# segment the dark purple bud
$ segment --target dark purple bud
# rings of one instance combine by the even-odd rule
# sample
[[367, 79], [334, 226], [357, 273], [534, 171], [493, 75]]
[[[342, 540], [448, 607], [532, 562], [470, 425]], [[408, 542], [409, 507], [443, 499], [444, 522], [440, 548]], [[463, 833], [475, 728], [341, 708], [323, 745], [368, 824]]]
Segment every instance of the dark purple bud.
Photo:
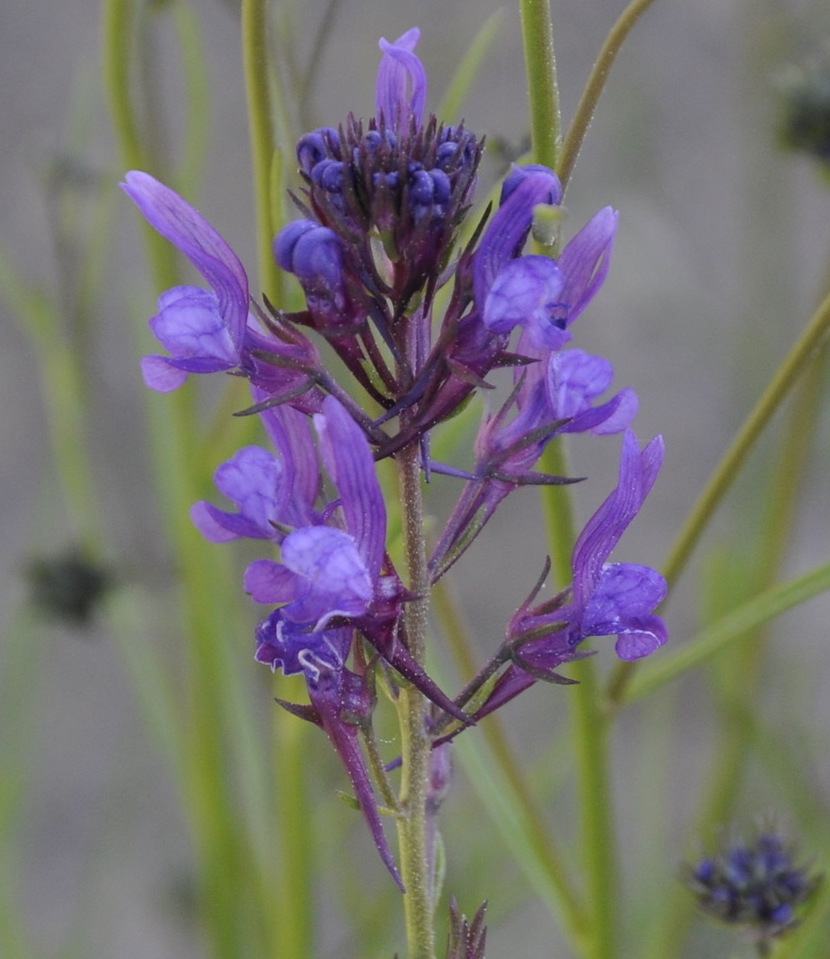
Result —
[[315, 228], [302, 233], [293, 247], [292, 258], [292, 270], [298, 277], [304, 286], [317, 286], [321, 284], [328, 290], [339, 290], [342, 282], [342, 243], [334, 231], [325, 227], [315, 226]]
[[449, 178], [443, 170], [435, 168], [429, 171], [429, 175], [433, 182], [434, 194], [434, 198], [433, 202], [438, 206], [443, 206], [449, 201], [452, 191], [452, 186]]
[[293, 260], [294, 250], [298, 241], [302, 236], [319, 227], [318, 222], [308, 219], [299, 219], [288, 224], [278, 232], [273, 242], [273, 251], [276, 262], [284, 270], [294, 273]]
[[341, 193], [343, 188], [343, 162], [325, 158], [315, 165], [310, 174], [312, 182], [330, 193]]
[[376, 189], [380, 188], [383, 183], [388, 189], [393, 190], [397, 187], [399, 181], [399, 177], [398, 173], [393, 171], [389, 173], [375, 173], [373, 176], [373, 185]]
[[436, 165], [447, 172], [471, 165], [475, 158], [475, 138], [462, 128], [447, 126], [441, 132], [442, 142], [436, 151]]
[[411, 174], [409, 181], [409, 202], [415, 217], [422, 215], [432, 208], [435, 186], [434, 181], [426, 171], [420, 169]]
[[323, 159], [331, 156], [334, 149], [339, 148], [339, 135], [336, 129], [325, 127], [307, 133], [299, 140], [296, 151], [300, 169], [307, 174]]

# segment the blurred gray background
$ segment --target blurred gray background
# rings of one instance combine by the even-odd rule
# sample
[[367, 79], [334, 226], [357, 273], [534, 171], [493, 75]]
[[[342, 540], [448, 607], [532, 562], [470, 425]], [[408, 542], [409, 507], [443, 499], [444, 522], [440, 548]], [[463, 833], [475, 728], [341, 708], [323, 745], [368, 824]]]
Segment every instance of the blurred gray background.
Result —
[[[830, 194], [805, 158], [781, 152], [776, 145], [780, 79], [790, 65], [821, 54], [830, 38], [828, 5], [806, 0], [658, 0], [627, 41], [595, 118], [566, 198], [568, 235], [605, 203], [622, 211], [611, 274], [599, 299], [579, 321], [578, 345], [613, 358], [619, 386], [632, 384], [640, 394], [639, 436], [663, 432], [669, 452], [661, 480], [619, 554], [630, 560], [659, 564], [699, 486], [817, 301], [830, 253]], [[74, 934], [81, 915], [95, 956], [195, 958], [201, 954], [181, 914], [188, 887], [189, 847], [169, 779], [137, 712], [121, 658], [101, 627], [82, 636], [68, 628], [36, 623], [32, 631], [32, 668], [25, 694], [27, 797], [10, 849], [27, 919], [45, 956]], [[115, 188], [120, 174], [100, 87], [98, 5], [90, 0], [4, 0], [0, 20], [0, 222], [5, 253], [28, 282], [53, 293], [68, 279], [56, 266], [56, 236], [46, 186], [57, 162]], [[434, 107], [473, 35], [492, 12], [503, 9], [500, 30], [464, 112], [471, 129], [516, 145], [528, 133], [518, 10], [489, 0], [342, 1], [315, 87], [314, 122], [336, 124], [350, 109], [368, 116], [373, 108], [378, 35], [393, 38], [416, 22], [424, 30], [419, 51], [428, 69]], [[106, 485], [100, 509], [117, 549], [120, 574], [150, 582], [166, 574], [155, 506], [140, 479], [147, 455], [134, 325], [154, 310], [131, 207], [118, 196], [113, 205], [118, 244], [103, 280], [106, 292], [89, 363], [95, 399], [95, 446]], [[21, 570], [29, 558], [72, 542], [52, 484], [39, 378], [30, 343], [0, 298], [0, 623], [10, 623], [24, 599]], [[245, 115], [236, 11], [221, 0], [196, 0], [209, 67], [212, 127], [199, 206], [249, 264], [255, 262]], [[459, 588], [482, 632], [509, 615], [538, 571], [544, 554], [532, 491], [508, 505], [470, 555], [476, 573], [460, 573]], [[825, 597], [780, 621], [767, 708], [820, 746], [830, 725], [828, 605]], [[554, 11], [563, 111], [568, 122], [596, 51], [623, 5], [621, 0], [558, 0]], [[808, 495], [788, 569], [794, 573], [828, 558], [827, 420], [824, 416], [824, 460], [813, 463]], [[520, 934], [525, 959], [550, 956], [556, 940], [547, 913], [531, 904], [504, 915], [492, 933], [490, 955], [515, 955], [510, 938]], [[708, 721], [693, 684], [685, 687], [683, 756], [673, 775], [679, 825], [688, 812], [685, 796], [699, 776]], [[588, 442], [572, 449], [578, 472], [594, 476], [578, 493], [586, 516], [612, 485], [610, 455]], [[667, 614], [678, 643], [696, 627], [697, 577], [692, 574]], [[620, 738], [621, 771], [637, 769], [638, 712], [625, 716]], [[323, 4], [307, 0], [299, 43], [308, 47]], [[751, 520], [733, 501], [723, 511], [721, 531]], [[826, 746], [814, 771], [826, 801], [830, 778]], [[338, 954], [337, 909], [322, 957]], [[531, 740], [556, 733], [555, 708], [548, 727], [532, 729]], [[518, 704], [509, 718], [521, 741], [523, 708]], [[668, 876], [684, 849], [669, 849]], [[125, 291], [138, 314], [124, 315]], [[757, 812], [775, 802], [760, 794]], [[497, 164], [488, 164], [483, 179], [492, 180]], [[522, 570], [518, 585], [506, 570]]]

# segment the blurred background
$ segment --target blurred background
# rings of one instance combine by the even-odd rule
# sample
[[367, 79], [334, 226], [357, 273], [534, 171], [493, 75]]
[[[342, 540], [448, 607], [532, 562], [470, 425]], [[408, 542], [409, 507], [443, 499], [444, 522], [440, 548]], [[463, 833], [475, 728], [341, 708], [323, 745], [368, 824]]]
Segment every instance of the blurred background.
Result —
[[[171, 645], [179, 641], [169, 586], [176, 574], [148, 465], [147, 411], [163, 409], [165, 398], [146, 396], [137, 365], [158, 291], [149, 282], [134, 209], [116, 187], [121, 175], [101, 81], [99, 4], [86, 0], [4, 0], [0, 37], [0, 245], [4, 283], [18, 292], [0, 297], [0, 626], [3, 630], [0, 780], [4, 933], [25, 929], [12, 956], [106, 956], [205, 956], [193, 922], [193, 859], [179, 792], [135, 693], [135, 682], [106, 617], [93, 606], [67, 622], [32, 607], [33, 568], [92, 540], [113, 591], [133, 590], [154, 608], [155, 635], [132, 639]], [[829, 285], [830, 183], [810, 157], [782, 149], [780, 132], [785, 92], [800, 68], [830, 58], [830, 8], [818, 0], [658, 0], [633, 31], [618, 58], [566, 195], [566, 237], [606, 203], [622, 212], [611, 272], [601, 294], [579, 322], [578, 345], [613, 359], [618, 386], [633, 385], [640, 397], [638, 436], [665, 435], [668, 459], [654, 493], [616, 555], [659, 566], [690, 505], [737, 427]], [[489, 0], [342, 1], [334, 7], [308, 0], [279, 7], [281, 29], [292, 29], [297, 63], [308, 64], [321, 18], [333, 17], [329, 40], [313, 69], [307, 126], [336, 125], [349, 112], [372, 114], [378, 35], [393, 38], [415, 23], [423, 29], [419, 51], [430, 77], [429, 105], [436, 107], [463, 53], [486, 20], [499, 11], [495, 38], [462, 112], [469, 127], [488, 138], [481, 196], [528, 140], [526, 97], [518, 10]], [[674, 882], [692, 839], [695, 810], [723, 729], [713, 718], [716, 685], [695, 675], [621, 715], [614, 745], [626, 893], [645, 917], [651, 893]], [[726, 825], [777, 812], [791, 833], [805, 835], [807, 855], [826, 856], [830, 753], [830, 604], [824, 595], [776, 621], [757, 687], [758, 737], [773, 729], [776, 742], [751, 754]], [[189, 6], [203, 37], [209, 131], [194, 202], [255, 271], [253, 214], [238, 13], [233, 2], [196, 0]], [[492, 922], [489, 956], [567, 957], [556, 923], [497, 837], [482, 845], [486, 814], [461, 770], [443, 819], [450, 865], [446, 885], [469, 914], [488, 897]], [[39, 298], [77, 313], [96, 495], [96, 530], [82, 529], [66, 507], [52, 457], [44, 392], [56, 388], [56, 367], [45, 368], [24, 300], [36, 314]], [[509, 501], [460, 567], [454, 581], [482, 651], [500, 641], [501, 625], [531, 587], [546, 554], [536, 492], [524, 490]], [[360, 826], [346, 812], [316, 854], [328, 874], [320, 883], [320, 957], [360, 955], [361, 922], [390, 937], [381, 956], [401, 947], [393, 889], [386, 890]], [[763, 484], [777, 447], [762, 446], [739, 479], [666, 611], [674, 643], [684, 643], [724, 600], [715, 571], [760, 547]], [[536, 689], [504, 712], [509, 737], [550, 801], [550, 820], [568, 836], [572, 797], [548, 758], [567, 751], [565, 688]], [[619, 0], [560, 0], [554, 6], [555, 39], [565, 125], [573, 111], [594, 57], [623, 5]], [[824, 409], [798, 488], [794, 536], [780, 568], [789, 576], [828, 560], [830, 423]], [[185, 119], [168, 3], [157, 3], [148, 41], [149, 89], [174, 142]], [[570, 448], [575, 471], [590, 478], [575, 494], [586, 518], [614, 485], [615, 451], [589, 439]], [[311, 814], [321, 826], [339, 815], [340, 772], [326, 754], [317, 776], [319, 801]], [[253, 708], [266, 726], [274, 707], [275, 681], [250, 659]], [[685, 955], [698, 959], [725, 954], [725, 932], [694, 926]], [[436, 482], [436, 515], [452, 504], [452, 487]], [[243, 658], [251, 652], [249, 635], [229, 637]], [[633, 929], [623, 954], [641, 955]], [[599, 646], [604, 669], [614, 660], [608, 644]], [[98, 265], [91, 276], [83, 261], [92, 248]], [[671, 716], [672, 738], [654, 733]]]

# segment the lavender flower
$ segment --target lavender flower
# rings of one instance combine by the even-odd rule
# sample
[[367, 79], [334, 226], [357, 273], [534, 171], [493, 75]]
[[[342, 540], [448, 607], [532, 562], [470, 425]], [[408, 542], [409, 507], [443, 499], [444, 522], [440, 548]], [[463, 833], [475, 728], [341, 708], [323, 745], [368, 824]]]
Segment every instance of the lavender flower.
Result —
[[[425, 673], [408, 652], [401, 615], [404, 603], [410, 598], [385, 551], [386, 511], [370, 448], [360, 428], [336, 399], [328, 396], [313, 421], [319, 437], [321, 459], [340, 496], [319, 510], [314, 507], [322, 483], [306, 416], [285, 406], [261, 413], [279, 455], [255, 446], [243, 448], [216, 471], [217, 488], [238, 506], [237, 512], [226, 511], [202, 500], [190, 511], [194, 522], [206, 537], [216, 542], [241, 537], [271, 540], [281, 546], [281, 561], [258, 559], [249, 564], [244, 576], [245, 588], [257, 602], [283, 605], [261, 625], [262, 636], [294, 623], [294, 635], [314, 649], [325, 645], [327, 628], [349, 620], [395, 670], [418, 688], [439, 707], [465, 722], [466, 717]], [[257, 659], [275, 665], [265, 652], [257, 652]]]
[[422, 63], [413, 52], [420, 37], [420, 29], [413, 27], [391, 43], [382, 37], [378, 43], [383, 52], [378, 71], [376, 101], [376, 116], [384, 119], [395, 131], [404, 131], [412, 121], [419, 127], [426, 101], [427, 79]]
[[[637, 396], [631, 389], [624, 389], [604, 403], [594, 407], [592, 401], [608, 389], [613, 375], [611, 364], [605, 359], [575, 349], [549, 356], [544, 379], [532, 378], [529, 389], [523, 376], [507, 403], [496, 414], [485, 417], [475, 442], [475, 468], [430, 559], [434, 579], [440, 578], [460, 557], [484, 527], [504, 498], [521, 485], [555, 485], [572, 482], [566, 478], [532, 471], [547, 443], [557, 434], [584, 432], [603, 434], [620, 432], [629, 426], [638, 409]], [[505, 421], [514, 404], [519, 410], [510, 422]]]
[[[533, 355], [560, 349], [572, 336], [568, 328], [595, 295], [607, 274], [618, 216], [612, 208], [606, 207], [598, 212], [567, 244], [558, 260], [536, 255], [521, 256], [505, 263], [492, 279], [483, 298], [482, 317], [487, 328], [494, 332], [505, 333], [517, 326], [523, 328], [518, 348]], [[515, 191], [524, 190], [524, 182]]]
[[[613, 433], [627, 428], [637, 411], [638, 398], [629, 388], [597, 407], [591, 402], [609, 388], [614, 373], [608, 360], [576, 350], [559, 352], [571, 337], [568, 327], [590, 301], [606, 275], [618, 217], [609, 207], [599, 212], [567, 245], [558, 262], [546, 257], [519, 255], [532, 221], [534, 207], [541, 202], [555, 202], [562, 196], [555, 174], [543, 167], [515, 168], [505, 182], [501, 206], [483, 238], [474, 260], [475, 301], [481, 305], [481, 323], [492, 335], [488, 344], [504, 351], [507, 337], [516, 326], [522, 327], [517, 349], [525, 364], [517, 369], [515, 390], [498, 412], [485, 418], [475, 443], [475, 467], [429, 563], [436, 579], [442, 575], [475, 539], [503, 499], [519, 485], [565, 483], [566, 479], [531, 471], [547, 443], [558, 433], [576, 432]], [[516, 416], [508, 420], [515, 406]]]
[[537, 607], [531, 607], [535, 594], [519, 608], [508, 624], [505, 643], [496, 658], [496, 663], [510, 661], [481, 708], [474, 715], [475, 720], [495, 710], [540, 679], [555, 682], [563, 681], [556, 671], [558, 666], [584, 655], [577, 647], [589, 636], [617, 635], [615, 650], [620, 658], [629, 662], [647, 656], [666, 642], [668, 632], [661, 618], [651, 612], [665, 597], [666, 585], [662, 576], [650, 567], [627, 563], [607, 563], [609, 556], [629, 524], [638, 513], [655, 480], [663, 459], [663, 439], [657, 436], [640, 451], [635, 434], [627, 429], [623, 439], [618, 485], [590, 519], [576, 541], [572, 554], [572, 581], [570, 590]]
[[152, 332], [172, 356], [152, 355], [144, 358], [141, 368], [146, 385], [164, 393], [180, 387], [190, 373], [207, 373], [239, 369], [271, 394], [297, 393], [312, 385], [312, 372], [320, 366], [316, 351], [308, 339], [282, 325], [272, 324], [272, 330], [280, 336], [265, 336], [249, 314], [250, 301], [247, 274], [230, 246], [202, 215], [171, 189], [142, 171], [129, 171], [121, 185], [152, 226], [186, 255], [210, 284], [210, 290], [188, 285], [171, 288], [158, 298], [159, 311], [150, 321]]

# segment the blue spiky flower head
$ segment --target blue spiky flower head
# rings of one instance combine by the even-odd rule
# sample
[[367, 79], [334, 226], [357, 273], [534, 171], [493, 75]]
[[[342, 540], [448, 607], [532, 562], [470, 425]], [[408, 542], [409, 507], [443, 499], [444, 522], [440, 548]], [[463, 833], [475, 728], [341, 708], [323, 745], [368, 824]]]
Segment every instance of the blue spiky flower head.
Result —
[[810, 871], [810, 867], [797, 861], [795, 847], [774, 830], [760, 828], [748, 841], [738, 840], [724, 843], [721, 849], [684, 868], [684, 880], [697, 899], [698, 907], [707, 915], [745, 930], [756, 939], [760, 955], [768, 955], [772, 942], [796, 925], [801, 907], [816, 889], [821, 877]]

